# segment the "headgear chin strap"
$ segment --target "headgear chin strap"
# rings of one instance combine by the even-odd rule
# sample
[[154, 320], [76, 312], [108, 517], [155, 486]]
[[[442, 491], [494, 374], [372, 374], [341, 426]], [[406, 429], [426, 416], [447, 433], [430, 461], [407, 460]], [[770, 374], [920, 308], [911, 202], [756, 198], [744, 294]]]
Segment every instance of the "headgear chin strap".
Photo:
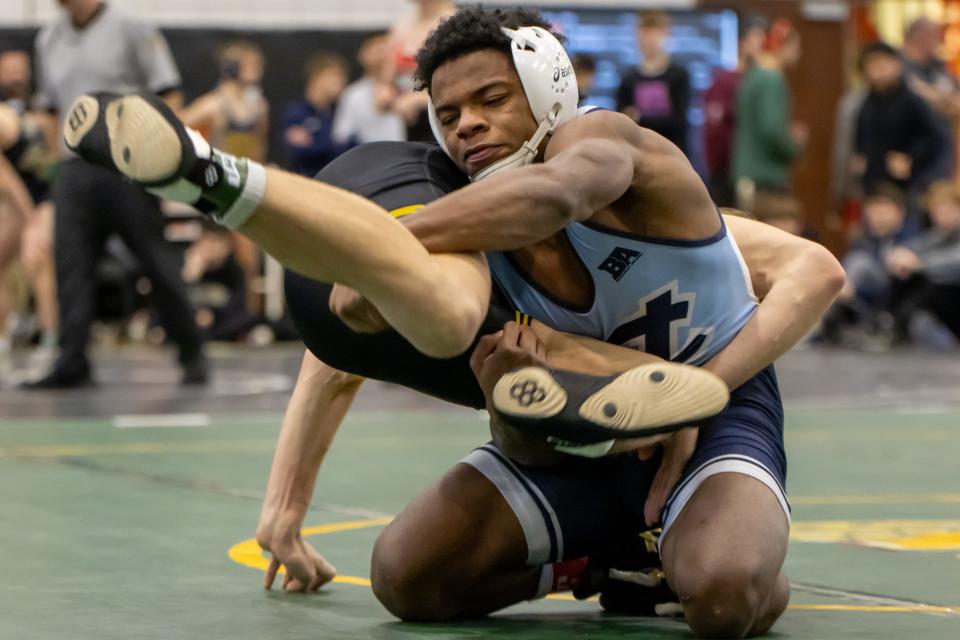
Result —
[[[532, 113], [538, 124], [537, 132], [514, 153], [486, 167], [470, 178], [474, 181], [478, 181], [505, 169], [522, 167], [533, 162], [538, 154], [542, 143], [559, 125], [576, 116], [579, 94], [577, 82], [570, 59], [559, 40], [543, 28], [528, 26], [515, 29], [502, 28], [503, 33], [511, 38], [511, 52], [514, 65], [522, 84]], [[446, 153], [450, 155], [443, 136], [441, 125], [432, 101], [428, 107], [430, 125], [437, 142]]]

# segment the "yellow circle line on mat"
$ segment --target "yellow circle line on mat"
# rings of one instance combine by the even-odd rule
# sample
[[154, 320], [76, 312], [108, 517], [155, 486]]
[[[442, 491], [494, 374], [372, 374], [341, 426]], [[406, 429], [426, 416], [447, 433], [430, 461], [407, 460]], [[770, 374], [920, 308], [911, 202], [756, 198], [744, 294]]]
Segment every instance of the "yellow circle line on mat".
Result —
[[[863, 605], [792, 604], [787, 608], [795, 610], [822, 611], [910, 613], [951, 614], [960, 614], [960, 607], [947, 607], [923, 605], [909, 606]], [[234, 545], [228, 550], [228, 557], [235, 562], [244, 566], [264, 571], [269, 567], [269, 561], [254, 538], [250, 538]], [[301, 535], [305, 537], [384, 526], [392, 521], [392, 516], [374, 519], [341, 522], [305, 528], [301, 529]], [[371, 583], [368, 578], [338, 575], [332, 582], [370, 588]], [[567, 601], [577, 601], [570, 593], [548, 594], [547, 599]], [[280, 567], [280, 573], [284, 573], [284, 568]]]
[[[228, 552], [228, 557], [235, 562], [245, 566], [264, 571], [268, 569], [270, 561], [263, 553], [255, 538], [243, 541], [231, 547]], [[342, 522], [304, 528], [300, 531], [303, 537], [313, 536], [374, 527], [384, 526], [391, 521], [392, 517]], [[363, 586], [372, 586], [369, 579], [351, 576], [337, 576], [333, 582]], [[285, 569], [281, 566], [280, 573], [285, 573]]]

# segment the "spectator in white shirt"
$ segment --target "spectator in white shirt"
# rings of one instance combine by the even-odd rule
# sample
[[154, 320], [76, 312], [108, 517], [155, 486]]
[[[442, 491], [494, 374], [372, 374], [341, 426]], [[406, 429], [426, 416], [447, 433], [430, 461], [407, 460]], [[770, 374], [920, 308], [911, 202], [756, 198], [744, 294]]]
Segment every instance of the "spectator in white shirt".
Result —
[[400, 116], [388, 110], [391, 94], [383, 92], [386, 88], [381, 80], [388, 55], [388, 36], [384, 33], [377, 33], [366, 38], [359, 49], [358, 60], [363, 69], [363, 76], [345, 90], [339, 101], [333, 124], [333, 136], [335, 141], [342, 144], [358, 144], [379, 141], [406, 141], [406, 126]]

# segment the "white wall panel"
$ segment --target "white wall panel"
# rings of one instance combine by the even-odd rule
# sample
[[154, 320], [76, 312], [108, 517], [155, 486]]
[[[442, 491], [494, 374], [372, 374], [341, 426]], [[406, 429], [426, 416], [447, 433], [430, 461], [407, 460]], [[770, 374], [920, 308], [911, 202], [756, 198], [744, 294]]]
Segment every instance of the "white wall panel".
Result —
[[[160, 24], [184, 27], [236, 26], [248, 28], [274, 28], [279, 27], [344, 29], [385, 27], [412, 8], [408, 0], [112, 0], [116, 5], [149, 18]], [[26, 26], [43, 22], [56, 15], [58, 9], [56, 0], [0, 0], [0, 26]], [[659, 7], [688, 8], [695, 6], [695, 0], [484, 0], [484, 4], [516, 6], [520, 4], [528, 6], [629, 7], [655, 6]]]

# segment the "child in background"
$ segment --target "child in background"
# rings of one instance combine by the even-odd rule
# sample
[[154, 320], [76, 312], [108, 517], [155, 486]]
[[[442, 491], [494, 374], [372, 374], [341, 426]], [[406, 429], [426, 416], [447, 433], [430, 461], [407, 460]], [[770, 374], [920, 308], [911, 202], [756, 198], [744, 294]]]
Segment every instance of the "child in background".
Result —
[[886, 267], [887, 256], [898, 246], [910, 239], [912, 231], [905, 225], [906, 215], [905, 196], [900, 189], [890, 183], [880, 183], [868, 194], [863, 205], [863, 227], [860, 237], [855, 240], [843, 261], [847, 282], [834, 306], [824, 318], [822, 338], [827, 342], [835, 344], [850, 342], [857, 346], [889, 346], [892, 323], [885, 311], [891, 294], [892, 278]]

